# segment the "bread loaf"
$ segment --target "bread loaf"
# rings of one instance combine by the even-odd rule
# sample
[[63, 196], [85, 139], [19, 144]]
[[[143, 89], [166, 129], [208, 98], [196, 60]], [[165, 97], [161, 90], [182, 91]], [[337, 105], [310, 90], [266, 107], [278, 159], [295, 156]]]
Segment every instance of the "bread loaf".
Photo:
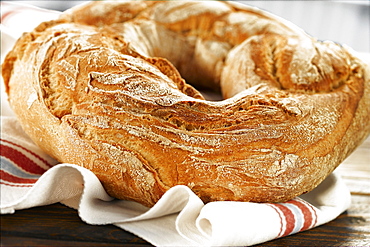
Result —
[[[57, 20], [42, 23], [33, 31], [22, 36], [5, 59], [2, 70], [10, 103], [25, 131], [46, 152], [61, 162], [77, 164], [94, 172], [110, 195], [117, 198], [136, 201], [146, 206], [153, 206], [169, 188], [178, 185], [187, 185], [205, 202], [223, 200], [261, 202], [282, 202], [310, 191], [323, 181], [360, 143], [370, 133], [370, 66], [357, 57], [352, 50], [329, 41], [321, 42], [311, 37], [293, 24], [258, 9], [230, 2], [146, 1], [94, 1], [87, 4], [70, 9]], [[206, 100], [195, 88], [215, 88], [223, 93], [224, 100], [216, 101]]]

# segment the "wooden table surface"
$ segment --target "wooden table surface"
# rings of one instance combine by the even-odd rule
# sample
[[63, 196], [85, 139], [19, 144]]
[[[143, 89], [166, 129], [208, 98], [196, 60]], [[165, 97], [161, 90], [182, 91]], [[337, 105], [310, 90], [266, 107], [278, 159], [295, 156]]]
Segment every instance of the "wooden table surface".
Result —
[[[61, 204], [52, 205], [17, 211], [14, 215], [1, 215], [1, 246], [151, 246], [150, 244], [136, 236], [112, 225], [102, 226], [89, 225], [81, 221], [76, 211]], [[347, 184], [351, 191], [352, 197], [352, 204], [350, 208], [336, 219], [326, 224], [310, 230], [262, 244], [257, 246], [370, 246], [370, 136], [344, 163], [339, 166], [338, 170]]]

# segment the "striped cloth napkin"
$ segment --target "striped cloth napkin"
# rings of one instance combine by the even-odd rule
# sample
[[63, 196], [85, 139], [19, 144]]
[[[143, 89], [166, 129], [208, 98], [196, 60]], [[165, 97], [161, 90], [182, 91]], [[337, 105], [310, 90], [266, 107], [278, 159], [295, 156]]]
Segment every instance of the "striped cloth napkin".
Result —
[[[257, 244], [303, 231], [326, 223], [334, 219], [348, 208], [350, 204], [350, 193], [341, 178], [333, 173], [313, 191], [284, 203], [215, 202], [204, 204], [187, 186], [176, 186], [170, 189], [159, 201], [154, 207], [148, 208], [134, 202], [113, 199], [108, 195], [95, 175], [87, 169], [71, 164], [60, 164], [37, 147], [23, 131], [16, 118], [7, 104], [5, 94], [2, 89], [1, 96], [2, 101], [1, 122], [1, 169], [0, 173], [1, 199], [0, 206], [1, 214], [10, 214], [18, 210], [60, 202], [79, 211], [79, 217], [88, 224], [113, 224], [123, 229], [131, 232], [157, 246], [245, 246]], [[8, 10], [7, 16], [13, 16], [11, 20], [2, 19], [2, 45], [11, 47], [15, 37], [14, 31], [11, 35], [6, 32], [22, 14], [16, 5], [2, 3], [2, 16]], [[45, 19], [51, 18], [47, 11], [26, 6], [21, 6], [23, 11], [32, 12], [39, 17], [46, 13]]]

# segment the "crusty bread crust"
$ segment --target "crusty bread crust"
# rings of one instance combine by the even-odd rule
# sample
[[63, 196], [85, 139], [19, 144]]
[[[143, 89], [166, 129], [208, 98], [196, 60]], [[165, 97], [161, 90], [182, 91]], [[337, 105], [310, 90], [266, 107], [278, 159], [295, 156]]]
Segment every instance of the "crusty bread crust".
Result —
[[[258, 9], [227, 2], [133, 1], [125, 2], [97, 1], [68, 10], [58, 20], [42, 23], [33, 32], [24, 34], [6, 58], [2, 70], [11, 105], [24, 129], [41, 148], [61, 162], [77, 164], [93, 171], [101, 181], [108, 193], [116, 198], [133, 200], [148, 206], [154, 205], [167, 190], [176, 185], [187, 185], [205, 202], [223, 200], [263, 202], [276, 202], [285, 201], [315, 188], [353, 151], [370, 132], [370, 78], [369, 65], [359, 59], [348, 49], [333, 43], [317, 41], [292, 24]], [[208, 101], [179, 75], [198, 87], [216, 88], [222, 91], [225, 101]]]

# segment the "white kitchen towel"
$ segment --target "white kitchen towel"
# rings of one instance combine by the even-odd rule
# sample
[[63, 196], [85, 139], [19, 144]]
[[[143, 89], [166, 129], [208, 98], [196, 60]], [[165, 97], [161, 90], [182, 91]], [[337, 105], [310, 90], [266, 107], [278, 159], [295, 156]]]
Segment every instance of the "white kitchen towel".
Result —
[[[312, 191], [302, 196], [284, 203], [215, 202], [204, 204], [187, 186], [177, 186], [172, 188], [151, 208], [147, 208], [137, 203], [114, 199], [108, 195], [95, 175], [87, 169], [71, 164], [59, 164], [37, 147], [23, 131], [6, 102], [6, 95], [2, 90], [1, 133], [1, 169], [0, 174], [1, 198], [0, 209], [2, 214], [10, 214], [18, 210], [60, 202], [77, 210], [82, 220], [89, 224], [112, 224], [131, 232], [157, 246], [246, 246], [260, 243], [306, 230], [328, 222], [334, 219], [348, 208], [350, 204], [350, 193], [340, 177], [333, 173], [325, 181]], [[26, 12], [28, 16], [38, 15], [38, 22], [42, 19], [43, 13], [46, 21], [52, 16], [58, 17], [58, 13], [54, 12], [50, 15], [48, 11], [21, 5], [14, 5], [2, 2], [2, 43], [11, 48], [20, 31], [7, 32], [22, 14], [19, 8]], [[37, 21], [33, 24], [29, 24], [27, 28], [37, 25]]]

